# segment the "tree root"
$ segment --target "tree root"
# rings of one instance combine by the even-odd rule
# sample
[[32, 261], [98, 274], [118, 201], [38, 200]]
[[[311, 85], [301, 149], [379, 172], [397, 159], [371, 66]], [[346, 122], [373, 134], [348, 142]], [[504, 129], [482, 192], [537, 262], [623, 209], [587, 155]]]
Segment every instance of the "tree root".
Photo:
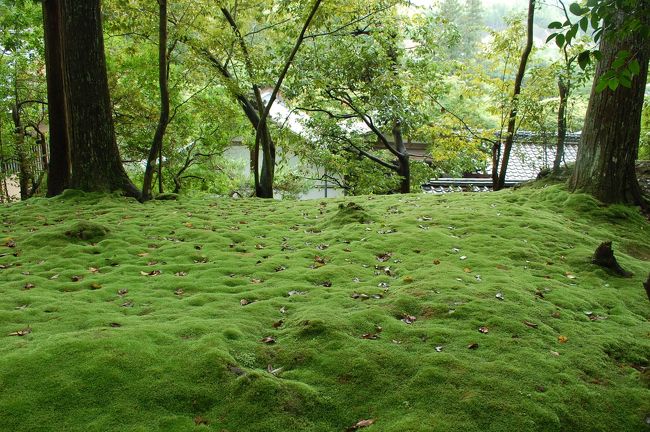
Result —
[[623, 269], [618, 263], [614, 255], [612, 247], [612, 242], [608, 241], [600, 244], [595, 251], [592, 261], [595, 264], [608, 269], [613, 270], [615, 274], [625, 277], [630, 277], [634, 274]]

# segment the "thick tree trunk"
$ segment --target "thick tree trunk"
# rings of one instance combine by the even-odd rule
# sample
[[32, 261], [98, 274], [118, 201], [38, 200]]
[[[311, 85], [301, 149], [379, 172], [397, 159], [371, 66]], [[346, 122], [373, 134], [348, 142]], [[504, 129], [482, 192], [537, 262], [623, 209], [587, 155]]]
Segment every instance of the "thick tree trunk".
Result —
[[533, 27], [535, 4], [536, 0], [529, 0], [529, 6], [527, 20], [527, 41], [521, 58], [514, 85], [511, 110], [509, 114], [507, 130], [502, 156], [501, 167], [496, 184], [493, 184], [493, 190], [501, 190], [505, 185], [506, 174], [510, 155], [514, 139], [516, 122], [518, 111], [518, 99], [521, 92], [522, 83], [525, 73], [527, 62], [533, 46]]
[[566, 83], [563, 78], [558, 78], [559, 102], [558, 114], [557, 137], [557, 142], [556, 153], [553, 165], [553, 173], [558, 175], [564, 156], [565, 142], [567, 130], [566, 123], [566, 110], [570, 84]]
[[[605, 203], [620, 203], [643, 204], [641, 193], [635, 171], [635, 163], [638, 153], [641, 115], [648, 72], [648, 62], [650, 55], [650, 39], [635, 35], [624, 37], [617, 36], [609, 38], [606, 31], [601, 40], [600, 51], [602, 56], [597, 66], [577, 157], [575, 171], [569, 182], [569, 188], [573, 191], [580, 190], [591, 194]], [[640, 73], [633, 78], [631, 88], [619, 87], [614, 91], [606, 89], [598, 94], [596, 87], [601, 75], [609, 70], [618, 53], [623, 50], [635, 54], [640, 66]], [[650, 0], [641, 0], [649, 8]]]
[[140, 192], [130, 181], [121, 162], [115, 136], [110, 103], [105, 59], [100, 6], [100, 0], [61, 0], [63, 69], [69, 135], [72, 160], [70, 187], [87, 191], [107, 192], [120, 190], [131, 196], [140, 198]]
[[51, 197], [62, 193], [69, 185], [71, 168], [70, 163], [69, 144], [67, 127], [63, 75], [63, 61], [61, 47], [61, 20], [59, 0], [43, 0], [43, 8], [45, 51], [48, 104], [50, 158], [48, 167], [47, 188], [46, 196]]

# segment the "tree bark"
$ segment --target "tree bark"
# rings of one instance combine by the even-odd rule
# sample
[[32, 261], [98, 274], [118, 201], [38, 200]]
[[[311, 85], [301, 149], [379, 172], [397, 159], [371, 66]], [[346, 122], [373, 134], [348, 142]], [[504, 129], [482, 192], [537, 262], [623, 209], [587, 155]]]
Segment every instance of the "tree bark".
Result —
[[[30, 198], [30, 181], [32, 177], [30, 166], [25, 149], [25, 130], [22, 124], [20, 111], [21, 109], [17, 99], [12, 109], [12, 117], [14, 125], [14, 139], [16, 155], [18, 159], [19, 169], [18, 175], [21, 201]], [[16, 98], [18, 98], [18, 93], [16, 89]]]
[[518, 112], [518, 101], [529, 55], [531, 54], [533, 43], [533, 37], [534, 13], [536, 0], [529, 0], [529, 4], [527, 20], [527, 41], [521, 58], [514, 85], [511, 110], [509, 114], [506, 138], [502, 154], [502, 158], [500, 172], [496, 184], [493, 184], [493, 190], [501, 190], [505, 185], [506, 174], [515, 133], [516, 120]]
[[100, 0], [61, 0], [63, 69], [63, 73], [71, 156], [71, 170], [70, 187], [86, 191], [105, 192], [120, 190], [130, 196], [141, 198], [140, 192], [129, 179], [122, 164], [116, 142], [109, 96], [101, 18]]
[[168, 81], [169, 75], [167, 42], [168, 38], [167, 21], [167, 0], [158, 0], [159, 6], [159, 45], [158, 49], [159, 63], [160, 116], [148, 157], [143, 181], [142, 200], [150, 200], [152, 197], [152, 186], [156, 160], [158, 158], [159, 172], [158, 170], [159, 184], [159, 192], [162, 188], [161, 167], [163, 139], [169, 121], [170, 107]]
[[50, 160], [48, 166], [47, 189], [46, 196], [51, 197], [60, 194], [69, 186], [71, 166], [70, 160], [63, 75], [63, 61], [61, 47], [61, 29], [60, 0], [43, 0], [43, 9], [45, 52], [48, 104]]
[[570, 84], [566, 82], [561, 76], [558, 80], [559, 100], [557, 127], [557, 140], [556, 153], [553, 165], [553, 173], [558, 174], [560, 170], [561, 164], [564, 157], [565, 142], [567, 130], [566, 110]]
[[[635, 171], [635, 161], [638, 155], [641, 115], [648, 72], [648, 61], [650, 57], [650, 39], [641, 37], [638, 33], [621, 37], [609, 37], [606, 29], [601, 40], [600, 51], [602, 56], [597, 65], [578, 152], [574, 173], [569, 182], [569, 189], [573, 191], [581, 191], [589, 193], [604, 203], [617, 203], [644, 204]], [[635, 54], [640, 66], [640, 73], [634, 77], [630, 88], [620, 87], [613, 91], [606, 89], [599, 93], [596, 88], [600, 77], [609, 70], [617, 55], [622, 49]], [[641, 0], [646, 8], [650, 8], [650, 0]], [[624, 18], [619, 15], [619, 22]]]
[[401, 179], [399, 193], [410, 193], [410, 175], [409, 154], [404, 143], [402, 134], [401, 121], [396, 121], [393, 127], [393, 136], [395, 144], [395, 148], [399, 154], [397, 157], [397, 172]]

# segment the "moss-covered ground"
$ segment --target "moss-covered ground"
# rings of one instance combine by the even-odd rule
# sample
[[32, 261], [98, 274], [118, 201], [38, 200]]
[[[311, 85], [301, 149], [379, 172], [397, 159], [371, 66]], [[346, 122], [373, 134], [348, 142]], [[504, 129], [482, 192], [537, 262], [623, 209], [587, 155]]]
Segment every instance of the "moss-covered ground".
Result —
[[[55, 199], [36, 199], [0, 208], [0, 431], [344, 431], [365, 419], [357, 428], [370, 431], [647, 431], [650, 408], [648, 361], [650, 354], [650, 305], [641, 284], [650, 269], [650, 224], [633, 208], [602, 206], [588, 196], [569, 194], [558, 186], [486, 194], [412, 195], [301, 202], [191, 198], [142, 204], [120, 197], [69, 192]], [[622, 279], [590, 263], [593, 250], [604, 240], [612, 240], [618, 261], [636, 276]]]

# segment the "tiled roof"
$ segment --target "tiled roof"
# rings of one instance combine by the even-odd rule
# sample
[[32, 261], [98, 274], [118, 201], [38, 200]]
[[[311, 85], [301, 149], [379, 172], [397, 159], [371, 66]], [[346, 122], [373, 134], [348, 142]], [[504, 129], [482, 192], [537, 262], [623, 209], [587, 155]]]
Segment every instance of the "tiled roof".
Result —
[[[556, 152], [556, 145], [545, 145], [529, 143], [514, 143], [512, 149], [506, 174], [506, 180], [523, 181], [534, 179], [542, 169], [552, 167]], [[573, 143], [565, 143], [564, 160], [564, 164], [575, 163], [578, 145]], [[492, 167], [489, 163], [486, 172], [490, 174]]]

